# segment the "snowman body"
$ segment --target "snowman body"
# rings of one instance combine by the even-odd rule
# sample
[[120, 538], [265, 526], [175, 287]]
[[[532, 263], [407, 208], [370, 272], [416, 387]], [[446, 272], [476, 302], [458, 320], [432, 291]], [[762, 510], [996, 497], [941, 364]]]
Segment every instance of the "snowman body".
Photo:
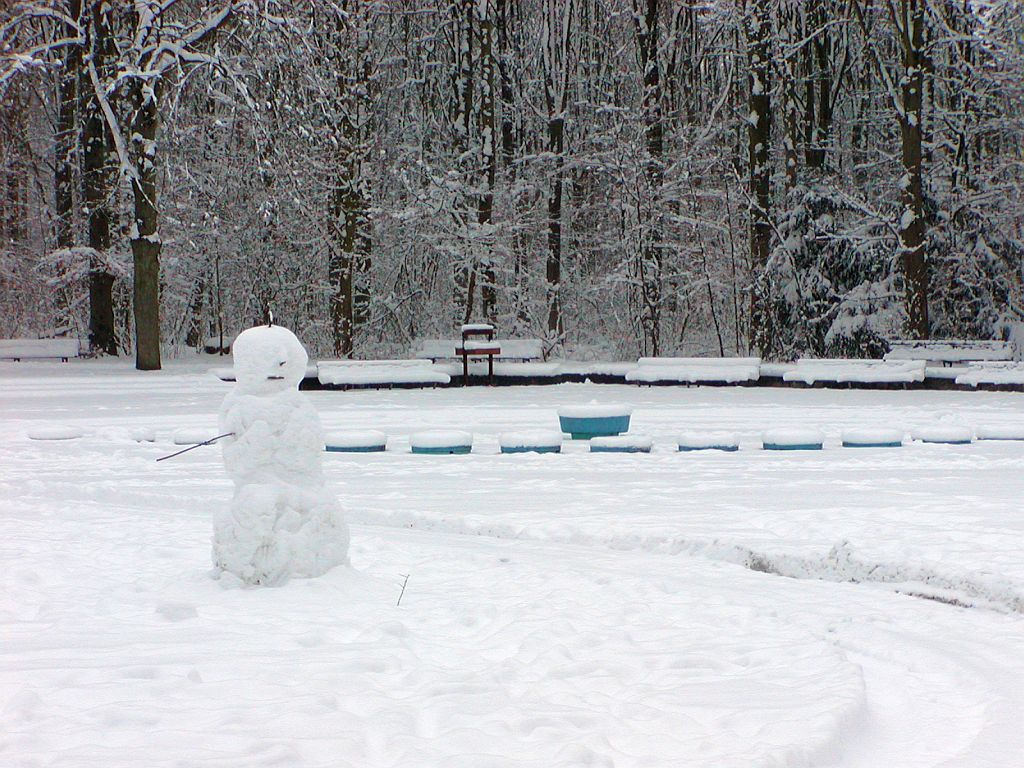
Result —
[[348, 561], [348, 532], [339, 505], [324, 483], [322, 470], [323, 434], [316, 410], [297, 390], [306, 370], [307, 354], [298, 339], [287, 329], [275, 326], [252, 328], [240, 334], [233, 344], [235, 388], [225, 399], [220, 410], [220, 432], [232, 434], [222, 441], [224, 464], [236, 488], [229, 508], [215, 514], [212, 560], [217, 568], [232, 573], [248, 584], [278, 585], [291, 577], [314, 577]]

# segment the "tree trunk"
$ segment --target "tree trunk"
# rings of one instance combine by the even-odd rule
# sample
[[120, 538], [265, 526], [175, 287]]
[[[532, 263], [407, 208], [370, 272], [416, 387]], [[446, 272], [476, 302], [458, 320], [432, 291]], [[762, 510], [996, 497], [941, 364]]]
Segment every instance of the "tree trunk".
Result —
[[132, 124], [132, 139], [130, 148], [135, 174], [131, 181], [134, 207], [134, 217], [130, 240], [134, 264], [133, 299], [136, 342], [136, 369], [141, 370], [159, 370], [161, 366], [160, 333], [160, 264], [161, 242], [158, 232], [156, 138], [159, 126], [158, 83], [136, 86], [134, 102], [135, 114]]
[[902, 264], [904, 275], [908, 328], [911, 338], [928, 339], [930, 330], [928, 309], [929, 277], [925, 254], [926, 226], [924, 204], [923, 126], [925, 73], [926, 68], [924, 30], [924, 0], [900, 0], [900, 20], [894, 20], [899, 27], [901, 20], [905, 28], [900, 36], [903, 49], [903, 72], [900, 88], [902, 107], [899, 117], [904, 175], [901, 192], [903, 211], [899, 225]]
[[[338, 127], [337, 177], [331, 200], [331, 217], [332, 243], [328, 266], [328, 278], [331, 289], [329, 306], [334, 354], [339, 357], [352, 357], [355, 347], [355, 329], [365, 314], [368, 297], [359, 290], [359, 279], [368, 267], [371, 241], [368, 197], [362, 175], [365, 148], [361, 131], [361, 116], [369, 85], [368, 39], [364, 33], [365, 9], [348, 11], [347, 5], [342, 7], [348, 14], [337, 21], [334, 54], [335, 58], [338, 107], [341, 114]], [[356, 36], [356, 43], [352, 45], [349, 31]]]
[[494, 23], [491, 13], [489, 0], [482, 0], [479, 9], [481, 90], [479, 120], [481, 143], [481, 165], [483, 169], [485, 187], [478, 200], [478, 224], [480, 229], [479, 238], [485, 249], [480, 259], [481, 311], [484, 318], [493, 321], [496, 313], [497, 295], [493, 247], [494, 240], [493, 208], [497, 166], [496, 128]]
[[763, 353], [769, 346], [770, 330], [766, 299], [757, 279], [766, 267], [771, 250], [772, 232], [770, 217], [771, 205], [771, 167], [770, 163], [771, 125], [770, 75], [771, 71], [771, 39], [770, 0], [750, 0], [745, 18], [749, 72], [748, 158], [750, 207], [750, 259], [755, 278], [755, 286], [751, 298], [751, 341], [754, 348]]
[[[111, 246], [112, 203], [115, 197], [116, 181], [110, 158], [112, 140], [110, 131], [93, 88], [85, 88], [85, 116], [82, 134], [84, 166], [83, 172], [84, 198], [88, 219], [88, 245], [95, 253], [90, 259], [89, 282], [90, 311], [89, 328], [90, 347], [94, 353], [117, 355], [117, 344], [113, 300], [114, 277], [106, 266], [105, 257]], [[109, 9], [105, 4], [95, 3], [92, 7], [90, 54], [92, 61], [102, 78], [109, 68], [113, 42], [111, 35]]]
[[[461, 173], [464, 190], [473, 186], [475, 171], [469, 161], [474, 93], [473, 25], [475, 0], [453, 0], [452, 9], [455, 19], [455, 38], [454, 119], [456, 163]], [[455, 265], [455, 316], [463, 322], [468, 322], [473, 313], [476, 281], [474, 258], [474, 247], [470, 231], [471, 203], [468, 192], [459, 193], [456, 216], [460, 229], [457, 236], [461, 239], [460, 257]]]
[[646, 153], [644, 173], [650, 196], [650, 206], [641, 248], [642, 270], [641, 289], [643, 304], [641, 323], [652, 355], [660, 355], [663, 266], [663, 236], [660, 218], [663, 171], [663, 151], [664, 129], [662, 115], [662, 91], [658, 56], [659, 0], [634, 0], [633, 8], [643, 86], [642, 108], [645, 133]]
[[513, 47], [513, 40], [520, 40], [521, 36], [513, 37], [512, 0], [495, 0], [495, 14], [497, 27], [498, 65], [500, 85], [501, 141], [501, 153], [503, 168], [503, 176], [511, 192], [512, 223], [511, 243], [514, 277], [513, 313], [515, 322], [519, 328], [524, 329], [529, 325], [530, 317], [526, 278], [528, 268], [527, 253], [517, 224], [522, 203], [521, 194], [514, 191], [517, 174], [515, 163], [517, 142], [515, 117], [516, 112], [512, 65], [521, 50], [521, 46]]
[[548, 120], [548, 150], [554, 157], [554, 166], [547, 199], [547, 241], [546, 280], [548, 315], [547, 320], [547, 330], [552, 341], [556, 343], [562, 337], [564, 330], [560, 301], [561, 280], [562, 208], [564, 178], [564, 121], [560, 116]]

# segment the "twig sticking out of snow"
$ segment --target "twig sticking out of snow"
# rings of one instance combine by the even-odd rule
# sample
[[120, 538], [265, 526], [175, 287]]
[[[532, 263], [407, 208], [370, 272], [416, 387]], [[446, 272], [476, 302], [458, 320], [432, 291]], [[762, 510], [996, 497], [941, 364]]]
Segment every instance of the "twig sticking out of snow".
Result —
[[406, 574], [408, 575], [404, 575], [404, 579], [401, 591], [395, 607], [399, 607], [407, 585], [410, 575]]
[[224, 433], [226, 434], [219, 435], [202, 442], [192, 445], [184, 449], [171, 454], [156, 459], [158, 462], [175, 457], [199, 447], [206, 445], [210, 445], [220, 439], [234, 435], [234, 433]]

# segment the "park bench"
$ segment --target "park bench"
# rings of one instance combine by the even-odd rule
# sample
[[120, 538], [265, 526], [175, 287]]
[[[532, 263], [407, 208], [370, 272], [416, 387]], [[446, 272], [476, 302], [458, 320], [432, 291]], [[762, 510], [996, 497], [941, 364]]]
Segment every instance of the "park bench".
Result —
[[783, 380], [787, 382], [802, 382], [810, 386], [819, 383], [847, 384], [852, 383], [877, 384], [906, 384], [924, 381], [926, 361], [922, 360], [831, 359], [800, 358], [794, 367], [783, 374]]
[[77, 338], [59, 338], [57, 339], [6, 339], [0, 340], [0, 359], [18, 361], [36, 359], [59, 359], [66, 363], [70, 358], [81, 356], [81, 344]]
[[968, 367], [956, 376], [954, 383], [973, 387], [1024, 386], [1024, 363], [1005, 361], [984, 361], [970, 363]]
[[696, 358], [674, 357], [641, 357], [634, 368], [625, 373], [626, 382], [641, 384], [658, 384], [675, 383], [698, 384], [703, 383], [734, 384], [759, 380], [760, 372], [761, 358]]
[[991, 340], [945, 340], [893, 340], [889, 342], [890, 350], [884, 357], [885, 361], [922, 360], [929, 364], [945, 366], [961, 365], [976, 362], [1009, 361], [1015, 359], [1016, 347], [1010, 342]]
[[433, 362], [453, 360], [460, 360], [463, 368], [463, 383], [469, 383], [469, 361], [474, 358], [481, 359], [486, 358], [488, 365], [488, 382], [493, 384], [494, 362], [513, 362], [526, 363], [541, 360], [543, 356], [543, 342], [539, 339], [495, 339], [495, 329], [493, 325], [481, 323], [463, 325], [461, 329], [462, 339], [426, 339], [419, 342], [413, 354], [414, 358]]
[[345, 389], [353, 387], [410, 386], [434, 386], [450, 384], [450, 375], [434, 368], [430, 360], [360, 360], [320, 361], [317, 366], [317, 375], [321, 384], [328, 387]]

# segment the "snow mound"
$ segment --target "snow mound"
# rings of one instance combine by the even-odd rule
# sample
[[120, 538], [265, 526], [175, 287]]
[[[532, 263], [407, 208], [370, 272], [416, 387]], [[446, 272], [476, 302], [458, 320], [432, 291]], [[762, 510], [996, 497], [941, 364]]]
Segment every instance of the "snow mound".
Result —
[[203, 443], [216, 436], [212, 431], [192, 428], [180, 428], [175, 430], [172, 436], [172, 440], [175, 445], [185, 446]]
[[639, 434], [624, 434], [626, 435], [595, 437], [590, 441], [590, 452], [616, 452], [639, 453], [650, 453], [654, 441], [648, 436]]
[[899, 430], [886, 428], [857, 428], [843, 431], [842, 436], [842, 443], [844, 447], [897, 447], [903, 444], [903, 432]]
[[499, 444], [501, 449], [532, 448], [552, 448], [561, 447], [563, 440], [562, 433], [554, 430], [527, 430], [525, 431], [506, 432], [499, 435]]
[[130, 439], [136, 442], [156, 442], [156, 433], [154, 429], [149, 427], [135, 427], [130, 432]]
[[1024, 440], [1024, 426], [1014, 425], [993, 425], [979, 425], [976, 430], [976, 436], [978, 440]]
[[84, 431], [79, 427], [68, 425], [45, 425], [30, 428], [27, 432], [28, 439], [43, 441], [68, 440], [77, 439], [84, 436]]
[[738, 449], [739, 443], [738, 436], [731, 432], [691, 432], [683, 432], [677, 439], [677, 445], [680, 450], [685, 451], [715, 449], [729, 451], [734, 451]]
[[919, 427], [913, 431], [913, 438], [924, 443], [957, 444], [967, 444], [972, 442], [974, 437], [972, 429], [964, 425], [939, 423]]
[[800, 428], [776, 428], [765, 432], [762, 437], [763, 449], [769, 450], [822, 449], [824, 438], [822, 433], [816, 429]]

